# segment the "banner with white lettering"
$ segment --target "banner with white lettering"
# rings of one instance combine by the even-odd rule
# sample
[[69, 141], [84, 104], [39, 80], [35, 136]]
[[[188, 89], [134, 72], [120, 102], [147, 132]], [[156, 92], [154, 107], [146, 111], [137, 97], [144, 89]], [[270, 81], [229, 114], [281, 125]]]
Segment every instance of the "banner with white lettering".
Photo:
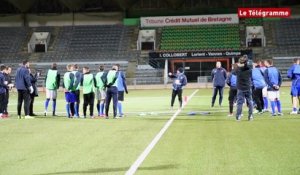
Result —
[[249, 56], [252, 52], [251, 50], [241, 50], [239, 51], [197, 51], [179, 52], [151, 52], [149, 53], [149, 57], [155, 59], [165, 59], [184, 58], [205, 58], [214, 57], [212, 58], [221, 57], [236, 57], [241, 56], [245, 54]]
[[239, 19], [237, 14], [219, 14], [217, 15], [203, 15], [183, 16], [170, 16], [150, 17], [141, 17], [140, 21], [141, 27], [154, 27], [173, 26], [194, 25], [198, 25], [219, 24], [237, 24], [239, 23]]

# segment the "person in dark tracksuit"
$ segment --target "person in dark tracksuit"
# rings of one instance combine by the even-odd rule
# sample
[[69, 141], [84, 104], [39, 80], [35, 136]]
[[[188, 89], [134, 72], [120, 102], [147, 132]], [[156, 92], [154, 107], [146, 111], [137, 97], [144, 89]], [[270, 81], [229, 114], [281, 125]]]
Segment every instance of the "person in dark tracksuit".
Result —
[[229, 99], [229, 112], [228, 116], [233, 116], [233, 110], [234, 102], [236, 101], [237, 91], [236, 82], [237, 84], [237, 77], [236, 73], [237, 69], [237, 64], [233, 64], [233, 68], [232, 70], [229, 74], [226, 81], [227, 85], [230, 87], [228, 101]]
[[278, 116], [282, 116], [283, 114], [281, 110], [280, 93], [280, 91], [279, 91], [282, 81], [281, 75], [279, 70], [275, 67], [273, 65], [273, 61], [271, 60], [265, 60], [265, 62], [264, 62], [267, 68], [265, 71], [264, 76], [265, 80], [267, 85], [268, 97], [271, 103], [272, 115], [272, 116], [276, 116], [275, 108], [277, 108], [277, 114]]
[[221, 67], [221, 62], [216, 62], [216, 68], [213, 69], [211, 75], [213, 83], [213, 95], [212, 100], [211, 107], [214, 107], [214, 105], [216, 98], [218, 91], [219, 93], [219, 106], [221, 106], [223, 97], [223, 92], [225, 84], [226, 78], [227, 78], [227, 74], [225, 69]]
[[105, 111], [106, 119], [110, 118], [109, 117], [109, 108], [111, 100], [112, 98], [113, 100], [113, 113], [114, 119], [118, 119], [117, 114], [118, 94], [117, 83], [118, 74], [117, 69], [118, 71], [117, 65], [114, 65], [112, 68], [112, 70], [108, 71], [108, 73], [103, 76], [104, 81], [107, 88], [106, 97], [106, 102]]
[[25, 60], [24, 62], [23, 60], [23, 65], [17, 69], [15, 79], [16, 88], [18, 92], [18, 97], [17, 114], [19, 119], [21, 119], [21, 109], [23, 101], [24, 101], [24, 107], [25, 115], [25, 119], [30, 119], [35, 118], [30, 116], [29, 115], [29, 108], [31, 99], [30, 98], [30, 94], [34, 93], [34, 90], [30, 80], [30, 74], [28, 69], [29, 67], [29, 61]]
[[31, 69], [29, 69], [30, 75], [30, 79], [32, 86], [34, 90], [34, 91], [31, 95], [30, 93], [31, 100], [29, 108], [29, 115], [32, 116], [36, 116], [36, 114], [34, 114], [33, 109], [35, 96], [36, 97], [38, 96], [38, 92], [36, 84], [39, 76], [39, 74], [37, 71], [33, 76], [33, 72], [32, 74]]
[[248, 119], [249, 121], [253, 120], [253, 104], [251, 87], [251, 83], [252, 67], [251, 68], [249, 64], [248, 66], [248, 58], [245, 54], [245, 56], [242, 56], [239, 60], [237, 72], [237, 107], [236, 120], [239, 121], [241, 120], [242, 114], [242, 108], [245, 101], [245, 98], [248, 105]]
[[177, 72], [174, 76], [172, 73], [169, 73], [169, 77], [173, 79], [173, 87], [171, 101], [171, 108], [173, 109], [174, 102], [177, 95], [178, 95], [179, 107], [182, 108], [182, 96], [183, 88], [187, 83], [187, 79], [185, 75], [184, 76], [183, 68], [179, 68], [178, 67]]
[[253, 113], [262, 114], [263, 112], [264, 107], [263, 94], [263, 89], [266, 85], [266, 83], [264, 79], [264, 74], [261, 69], [259, 63], [262, 61], [258, 60], [257, 63], [253, 64], [252, 75], [253, 94], [253, 99], [256, 105], [256, 109], [258, 110]]
[[94, 108], [94, 104], [95, 96], [94, 90], [96, 82], [95, 76], [91, 73], [90, 74], [90, 70], [88, 67], [84, 67], [83, 70], [83, 75], [81, 81], [81, 85], [83, 88], [83, 100], [84, 98], [83, 107], [83, 114], [85, 119], [86, 117], [87, 106], [89, 106], [90, 113], [90, 117], [93, 118], [94, 116], [93, 112]]
[[7, 82], [6, 85], [7, 83], [6, 94], [5, 103], [3, 116], [1, 117], [9, 117], [8, 110], [9, 96], [9, 92], [13, 87], [14, 86], [12, 82], [10, 74], [11, 74], [12, 68], [9, 66], [7, 66], [4, 72], [5, 80]]
[[2, 65], [0, 67], [0, 119], [5, 118], [4, 116], [3, 118], [4, 111], [5, 113], [4, 109], [5, 111], [6, 96], [7, 82], [5, 80], [4, 72], [6, 68], [6, 66]]

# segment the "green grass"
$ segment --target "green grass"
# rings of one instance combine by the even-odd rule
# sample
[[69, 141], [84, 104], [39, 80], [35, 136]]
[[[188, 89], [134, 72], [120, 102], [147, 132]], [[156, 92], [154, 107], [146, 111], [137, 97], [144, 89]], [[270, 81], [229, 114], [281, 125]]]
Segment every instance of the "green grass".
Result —
[[[87, 119], [67, 119], [62, 112], [60, 117], [46, 117], [40, 116], [32, 120], [18, 120], [14, 112], [10, 119], [0, 120], [0, 174], [24, 175], [31, 174], [39, 175], [74, 174], [124, 174], [132, 164], [143, 151], [175, 111], [169, 111], [169, 105], [171, 90], [131, 90], [125, 99], [124, 109], [128, 116], [121, 120]], [[284, 88], [281, 95], [285, 116], [272, 118], [267, 113], [260, 116], [256, 116], [254, 121], [250, 122], [244, 117], [241, 122], [237, 122], [232, 118], [227, 117], [228, 106], [226, 89], [223, 107], [210, 108], [212, 89], [200, 89], [173, 123], [137, 171], [137, 174], [205, 174], [217, 175], [248, 174], [285, 174], [300, 174], [300, 116], [293, 116], [287, 115], [291, 108], [288, 88]], [[43, 113], [44, 93], [36, 99], [35, 112], [39, 114]], [[188, 111], [211, 111], [210, 115], [203, 115], [187, 116]], [[12, 93], [11, 100], [10, 111], [16, 110], [16, 95]], [[64, 100], [60, 96], [58, 111], [64, 112]], [[192, 94], [195, 89], [184, 89], [184, 95]], [[155, 111], [154, 115], [139, 116], [140, 112], [149, 114]]]

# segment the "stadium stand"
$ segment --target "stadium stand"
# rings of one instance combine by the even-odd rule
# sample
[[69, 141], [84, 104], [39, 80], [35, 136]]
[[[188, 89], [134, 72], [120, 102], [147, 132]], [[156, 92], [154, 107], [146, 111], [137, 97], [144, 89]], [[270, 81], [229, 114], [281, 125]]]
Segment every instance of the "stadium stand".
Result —
[[236, 49], [240, 48], [239, 26], [235, 24], [228, 24], [226, 25], [207, 25], [195, 26], [173, 27], [164, 27], [162, 31], [162, 35], [160, 43], [161, 43], [160, 48], [162, 50], [184, 50], [219, 49]]
[[138, 65], [137, 69], [136, 70], [136, 84], [162, 84], [163, 82], [163, 78], [162, 80], [163, 74], [163, 70], [159, 69], [155, 69], [149, 65]]
[[246, 18], [245, 17], [244, 22], [246, 26], [262, 26], [263, 24], [263, 22], [262, 18]]

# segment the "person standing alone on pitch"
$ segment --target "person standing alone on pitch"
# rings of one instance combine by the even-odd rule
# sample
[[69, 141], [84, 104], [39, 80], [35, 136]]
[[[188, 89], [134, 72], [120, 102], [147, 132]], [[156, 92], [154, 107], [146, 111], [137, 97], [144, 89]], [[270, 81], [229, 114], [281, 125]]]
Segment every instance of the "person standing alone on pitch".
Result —
[[118, 96], [118, 105], [119, 117], [123, 117], [124, 115], [123, 110], [123, 106], [122, 104], [124, 100], [124, 91], [125, 91], [127, 95], [128, 93], [126, 81], [125, 75], [123, 71], [120, 71], [120, 66], [119, 64], [115, 65], [118, 67], [118, 76], [117, 80]]
[[19, 119], [21, 119], [21, 109], [23, 101], [24, 101], [24, 107], [25, 115], [25, 119], [30, 119], [35, 118], [30, 116], [29, 115], [29, 109], [31, 98], [30, 99], [30, 94], [34, 93], [34, 90], [30, 80], [30, 74], [28, 69], [30, 64], [28, 60], [24, 60], [26, 61], [23, 61], [23, 65], [17, 69], [15, 78], [16, 88], [18, 92], [18, 97], [17, 114]]
[[185, 75], [184, 74], [183, 68], [179, 68], [178, 67], [177, 72], [174, 76], [170, 71], [169, 76], [169, 77], [173, 79], [173, 83], [172, 88], [173, 86], [171, 101], [171, 109], [173, 109], [174, 102], [177, 95], [178, 95], [179, 107], [182, 108], [182, 97], [183, 87], [186, 86], [187, 82], [187, 79]]
[[83, 88], [83, 96], [84, 100], [83, 107], [83, 114], [85, 119], [86, 117], [87, 106], [89, 106], [90, 114], [90, 118], [94, 118], [93, 109], [94, 111], [94, 102], [95, 98], [94, 89], [96, 82], [94, 75], [91, 73], [89, 67], [84, 67], [83, 70], [83, 75], [81, 80], [81, 84]]
[[227, 76], [226, 74], [227, 74], [225, 69], [221, 67], [221, 62], [217, 61], [219, 62], [216, 62], [216, 68], [213, 69], [211, 75], [213, 83], [213, 95], [212, 100], [211, 107], [214, 107], [215, 102], [218, 91], [219, 93], [219, 106], [221, 106], [222, 105], [223, 93], [224, 88]]
[[106, 96], [106, 102], [105, 111], [106, 119], [110, 118], [109, 117], [109, 108], [111, 100], [112, 98], [113, 100], [113, 113], [114, 119], [117, 119], [117, 112], [118, 94], [117, 83], [118, 73], [117, 71], [118, 69], [116, 65], [114, 65], [110, 71], [106, 74], [104, 78], [105, 80], [105, 85], [107, 89]]
[[241, 120], [242, 114], [242, 108], [245, 101], [245, 98], [248, 105], [248, 119], [249, 121], [253, 120], [253, 102], [252, 98], [251, 85], [252, 65], [248, 65], [248, 57], [245, 55], [239, 59], [239, 60], [237, 72], [237, 107], [236, 120], [239, 121]]
[[46, 86], [46, 94], [45, 109], [44, 116], [47, 116], [47, 111], [49, 104], [50, 100], [52, 100], [52, 116], [56, 116], [56, 107], [57, 91], [58, 87], [59, 89], [60, 81], [60, 75], [58, 72], [57, 68], [57, 64], [55, 63], [53, 63], [50, 69], [49, 69], [45, 78]]

